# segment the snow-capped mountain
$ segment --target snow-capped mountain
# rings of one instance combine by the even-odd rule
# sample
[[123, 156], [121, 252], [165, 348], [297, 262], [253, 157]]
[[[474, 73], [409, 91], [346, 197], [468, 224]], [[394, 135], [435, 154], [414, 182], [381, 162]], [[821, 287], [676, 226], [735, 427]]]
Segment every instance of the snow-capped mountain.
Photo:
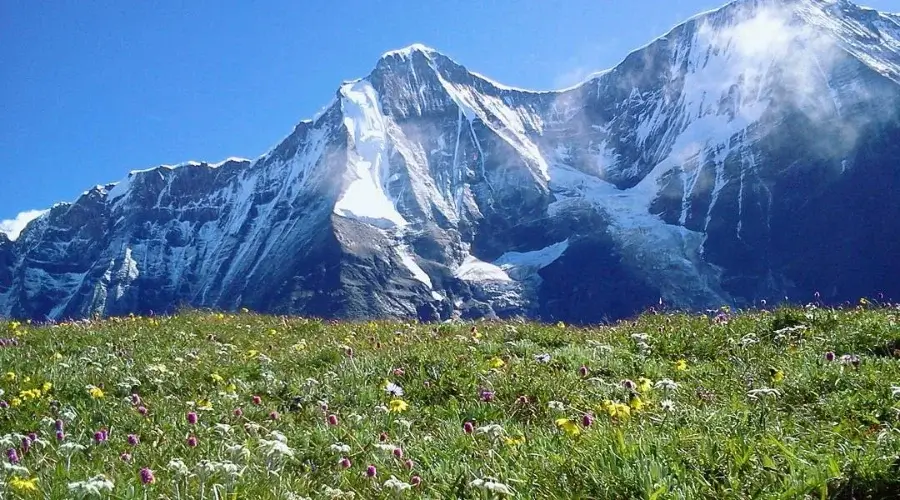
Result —
[[900, 297], [900, 239], [896, 230], [900, 201], [900, 16], [859, 7], [845, 0], [740, 0], [697, 16], [627, 56], [619, 65], [567, 90], [537, 92], [504, 86], [468, 69], [438, 51], [419, 45], [384, 54], [367, 77], [341, 84], [331, 102], [314, 119], [302, 122], [270, 152], [255, 160], [232, 159], [216, 164], [192, 162], [132, 172], [118, 183], [92, 188], [73, 203], [59, 204], [31, 223], [14, 242], [0, 234], [0, 315], [41, 319], [170, 310], [182, 305], [347, 318], [394, 316], [425, 318], [526, 315], [547, 320], [589, 322], [624, 316], [662, 300], [670, 306], [699, 308], [796, 297], [806, 301], [818, 290], [824, 300], [842, 301], [882, 292]]

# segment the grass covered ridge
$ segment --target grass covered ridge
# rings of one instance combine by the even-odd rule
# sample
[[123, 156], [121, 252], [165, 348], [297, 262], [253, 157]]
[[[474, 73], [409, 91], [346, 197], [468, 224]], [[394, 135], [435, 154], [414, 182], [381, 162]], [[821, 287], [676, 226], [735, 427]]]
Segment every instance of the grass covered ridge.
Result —
[[167, 318], [128, 318], [40, 327], [0, 322], [0, 462], [0, 498], [353, 498], [486, 498], [508, 496], [523, 498], [895, 498], [900, 482], [900, 309], [864, 306], [852, 310], [808, 308], [707, 316], [647, 314], [632, 322], [593, 328], [510, 322], [431, 325], [399, 322], [331, 323], [288, 317], [186, 313]]

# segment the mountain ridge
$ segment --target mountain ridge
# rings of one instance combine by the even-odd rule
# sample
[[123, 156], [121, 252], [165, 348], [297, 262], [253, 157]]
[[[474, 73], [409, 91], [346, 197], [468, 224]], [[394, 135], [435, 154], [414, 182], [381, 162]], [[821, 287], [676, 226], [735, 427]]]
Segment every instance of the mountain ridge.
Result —
[[[900, 126], [890, 104], [900, 102], [900, 26], [889, 16], [868, 11], [843, 0], [792, 0], [790, 9], [770, 0], [740, 0], [694, 17], [625, 57], [619, 64], [571, 88], [534, 92], [504, 86], [419, 43], [383, 54], [367, 77], [342, 82], [328, 105], [255, 160], [231, 158], [216, 164], [193, 162], [133, 171], [120, 183], [97, 186], [30, 223], [16, 242], [0, 241], [0, 314], [41, 319], [168, 309], [178, 304], [307, 313], [335, 317], [414, 316], [428, 319], [517, 315], [585, 322], [626, 315], [660, 301], [688, 309], [749, 302], [810, 291], [811, 270], [787, 258], [794, 254], [825, 260], [837, 290], [826, 295], [834, 299], [879, 282], [877, 269], [894, 269], [880, 252], [870, 268], [851, 279], [837, 264], [840, 254], [809, 255], [779, 233], [794, 230], [819, 240], [829, 227], [819, 214], [834, 212], [833, 191], [853, 200], [860, 215], [871, 209], [866, 197], [880, 193], [894, 211], [891, 139]], [[877, 233], [849, 223], [842, 229], [853, 245], [870, 245]], [[866, 176], [854, 174], [867, 157]], [[791, 220], [806, 217], [808, 231]]]

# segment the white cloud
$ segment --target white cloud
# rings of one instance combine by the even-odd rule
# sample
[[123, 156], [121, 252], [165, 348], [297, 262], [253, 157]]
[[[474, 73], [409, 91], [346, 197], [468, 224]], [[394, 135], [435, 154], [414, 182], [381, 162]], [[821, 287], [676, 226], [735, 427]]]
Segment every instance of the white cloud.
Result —
[[0, 221], [0, 232], [5, 233], [12, 240], [16, 240], [21, 232], [29, 222], [39, 217], [49, 210], [30, 210], [18, 214], [14, 219], [4, 220]]

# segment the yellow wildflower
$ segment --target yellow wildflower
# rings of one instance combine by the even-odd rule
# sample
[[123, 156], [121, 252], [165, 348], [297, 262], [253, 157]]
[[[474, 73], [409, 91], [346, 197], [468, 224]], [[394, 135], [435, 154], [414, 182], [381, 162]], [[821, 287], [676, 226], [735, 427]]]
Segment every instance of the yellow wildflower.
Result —
[[567, 418], [560, 418], [555, 421], [556, 425], [568, 435], [575, 436], [581, 433], [581, 430], [578, 425], [573, 419]]
[[563, 329], [566, 328], [566, 324], [564, 322], [560, 321], [559, 321], [556, 326], [559, 328]]
[[394, 399], [389, 402], [389, 408], [391, 412], [399, 413], [407, 410], [409, 405], [404, 401], [400, 399]]
[[202, 399], [197, 402], [197, 405], [198, 409], [205, 410], [211, 410], [212, 406], [211, 402], [207, 399]]
[[687, 360], [681, 359], [675, 362], [675, 370], [678, 371], [682, 371], [686, 370], [688, 366], [686, 361]]
[[302, 339], [292, 346], [292, 349], [297, 352], [305, 350], [307, 347], [307, 343], [305, 339]]
[[235, 384], [233, 383], [231, 383], [227, 385], [225, 389], [227, 393], [235, 393], [237, 392], [237, 388]]
[[610, 417], [624, 420], [630, 417], [631, 411], [629, 406], [621, 403], [615, 402], [617, 403], [611, 403], [606, 409], [606, 410]]
[[526, 440], [524, 436], [520, 436], [514, 437], [505, 436], [504, 439], [505, 444], [509, 445], [510, 446], [515, 446], [524, 443]]
[[59, 360], [63, 359], [63, 355], [61, 353], [57, 352], [53, 354], [53, 359], [58, 360]]
[[214, 373], [210, 375], [210, 379], [214, 382], [218, 384], [220, 384], [224, 382], [224, 378], [220, 375], [218, 373]]
[[45, 393], [49, 393], [54, 385], [50, 382], [44, 382], [42, 385], [41, 390]]
[[8, 480], [8, 484], [13, 491], [20, 493], [27, 493], [34, 492], [38, 491], [37, 484], [38, 478], [25, 479], [18, 477], [14, 477]]
[[20, 398], [16, 397], [10, 401], [10, 406], [13, 407], [17, 407], [21, 405], [22, 404], [22, 400]]
[[640, 397], [635, 395], [629, 399], [629, 407], [635, 411], [639, 411], [643, 408], [644, 404]]
[[777, 383], [783, 381], [785, 376], [782, 370], [777, 369], [771, 366], [769, 369], [770, 376], [773, 382]]
[[6, 372], [3, 377], [3, 380], [9, 382], [15, 381], [17, 377], [15, 373], [11, 371], [10, 372]]
[[247, 358], [253, 358], [258, 356], [259, 352], [259, 351], [251, 349], [247, 353]]
[[497, 357], [492, 357], [489, 361], [491, 368], [499, 368], [505, 365], [505, 363], [501, 358]]
[[89, 386], [88, 391], [92, 398], [95, 399], [101, 399], [105, 396], [103, 390], [98, 387], [94, 386]]
[[271, 336], [276, 336], [278, 332], [277, 331], [276, 329], [270, 329], [268, 333]]
[[652, 381], [645, 377], [640, 377], [637, 381], [637, 388], [639, 392], [644, 393], [648, 392], [652, 386]]

